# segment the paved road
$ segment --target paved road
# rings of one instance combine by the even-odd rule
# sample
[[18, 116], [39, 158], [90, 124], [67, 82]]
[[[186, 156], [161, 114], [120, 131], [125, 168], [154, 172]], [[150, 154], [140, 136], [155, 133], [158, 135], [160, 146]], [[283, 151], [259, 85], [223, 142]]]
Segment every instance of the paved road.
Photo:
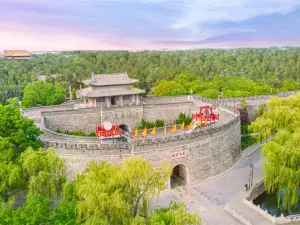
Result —
[[165, 206], [167, 206], [170, 201], [182, 201], [186, 204], [188, 211], [197, 212], [206, 225], [240, 225], [242, 224], [226, 212], [223, 207], [228, 203], [230, 203], [242, 192], [244, 192], [243, 188], [245, 183], [248, 183], [249, 165], [250, 163], [254, 164], [254, 179], [260, 179], [262, 176], [262, 166], [261, 151], [259, 149], [240, 161], [233, 170], [218, 177], [195, 185], [180, 187], [164, 192], [158, 201], [153, 203], [155, 208]]

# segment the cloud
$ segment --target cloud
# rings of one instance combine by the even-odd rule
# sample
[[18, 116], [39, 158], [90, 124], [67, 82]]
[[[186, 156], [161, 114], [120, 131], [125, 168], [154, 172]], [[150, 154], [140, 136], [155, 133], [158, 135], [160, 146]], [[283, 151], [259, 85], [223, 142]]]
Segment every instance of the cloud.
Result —
[[201, 29], [205, 28], [214, 24], [229, 21], [238, 21], [250, 19], [262, 15], [268, 15], [276, 13], [285, 14], [290, 12], [296, 9], [296, 7], [300, 4], [299, 0], [185, 0], [184, 15], [175, 23], [170, 26], [173, 29], [178, 29], [187, 28], [195, 32], [201, 32]]
[[[164, 0], [1, 0], [0, 12], [0, 44], [11, 46], [16, 45], [30, 48], [30, 40], [33, 48], [48, 48], [53, 42], [58, 47], [63, 49], [81, 47], [81, 49], [90, 48], [119, 48], [138, 49], [142, 48], [178, 46], [196, 46], [204, 44], [221, 43], [226, 40], [228, 44], [237, 34], [241, 34], [240, 39], [257, 36], [271, 37], [275, 40], [280, 35], [281, 40], [300, 35], [298, 21], [300, 10], [300, 0]], [[1, 29], [6, 22], [8, 28]], [[295, 33], [288, 33], [291, 29]], [[288, 19], [288, 15], [294, 15]], [[13, 28], [11, 24], [17, 24]], [[231, 40], [226, 39], [227, 35]], [[251, 42], [250, 38], [246, 41]], [[10, 27], [15, 29], [7, 29]]]

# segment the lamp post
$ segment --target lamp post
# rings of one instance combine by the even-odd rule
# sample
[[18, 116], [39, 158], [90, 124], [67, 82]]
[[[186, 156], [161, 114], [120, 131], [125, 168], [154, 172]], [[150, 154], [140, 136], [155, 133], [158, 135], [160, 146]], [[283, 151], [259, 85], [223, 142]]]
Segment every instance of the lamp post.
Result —
[[253, 174], [254, 169], [254, 165], [251, 163], [249, 166], [249, 186], [250, 188], [253, 184], [253, 178], [254, 172]]

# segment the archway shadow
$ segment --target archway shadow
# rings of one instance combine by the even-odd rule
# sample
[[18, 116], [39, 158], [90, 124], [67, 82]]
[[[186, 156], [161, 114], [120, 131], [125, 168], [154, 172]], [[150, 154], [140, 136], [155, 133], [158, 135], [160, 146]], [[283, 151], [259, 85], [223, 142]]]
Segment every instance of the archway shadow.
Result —
[[185, 186], [187, 183], [187, 169], [185, 165], [179, 164], [173, 168], [172, 174], [170, 178], [171, 186], [171, 188], [174, 188], [180, 186]]
[[122, 124], [118, 126], [123, 130], [121, 131], [129, 132], [130, 132], [130, 131], [129, 127], [125, 124]]

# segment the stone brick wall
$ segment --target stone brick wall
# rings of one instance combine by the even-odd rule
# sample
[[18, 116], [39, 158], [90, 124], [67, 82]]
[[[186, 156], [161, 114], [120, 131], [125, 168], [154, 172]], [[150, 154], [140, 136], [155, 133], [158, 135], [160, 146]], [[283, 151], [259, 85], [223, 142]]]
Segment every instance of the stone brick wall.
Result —
[[[148, 160], [155, 162], [159, 162], [165, 160], [170, 161], [173, 167], [182, 163], [187, 168], [188, 174], [188, 179], [187, 183], [193, 183], [216, 175], [232, 167], [238, 159], [240, 155], [241, 144], [240, 133], [240, 126], [239, 117], [227, 123], [213, 128], [204, 129], [192, 133], [173, 137], [157, 138], [152, 140], [136, 141], [134, 143], [133, 155], [143, 155]], [[172, 153], [186, 151], [186, 156], [181, 158], [171, 159]]]
[[173, 122], [178, 116], [180, 113], [184, 113], [190, 116], [193, 103], [194, 102], [189, 102], [185, 101], [187, 102], [173, 102], [165, 103], [149, 104], [145, 104], [143, 107], [144, 114], [143, 115], [143, 119], [147, 121], [154, 121], [158, 119], [163, 120], [167, 123]]
[[109, 121], [114, 124], [115, 123], [120, 124], [125, 124], [131, 129], [137, 126], [137, 125], [143, 118], [143, 106], [139, 105], [138, 106], [132, 105], [132, 106], [109, 108], [102, 108], [102, 114], [101, 111], [101, 107], [90, 108], [74, 109], [66, 110], [62, 111], [42, 112], [42, 115], [45, 127], [51, 130], [56, 131], [56, 129], [73, 131], [78, 130], [82, 130], [87, 133], [95, 130], [96, 126], [101, 125], [101, 113], [102, 115], [102, 121]]
[[[241, 149], [240, 130], [240, 119], [237, 117], [227, 123], [213, 127], [207, 127], [193, 132], [189, 134], [180, 135], [161, 138], [138, 140], [128, 143], [106, 144], [99, 144], [85, 140], [85, 142], [73, 140], [74, 141], [45, 141], [46, 145], [54, 147], [57, 153], [65, 158], [68, 169], [68, 177], [70, 178], [76, 173], [80, 172], [86, 165], [90, 161], [94, 160], [98, 162], [104, 161], [113, 162], [120, 162], [131, 156], [143, 155], [148, 160], [157, 163], [165, 160], [170, 162], [173, 167], [180, 164], [185, 165], [187, 172], [187, 183], [190, 184], [216, 175], [232, 167], [239, 158]], [[187, 152], [185, 156], [180, 158], [171, 158], [172, 154], [183, 151]]]
[[170, 96], [154, 97], [146, 97], [142, 98], [142, 101], [148, 104], [155, 103], [155, 104], [158, 103], [162, 103], [179, 102], [188, 101], [189, 99], [189, 95], [183, 95], [181, 96]]
[[[161, 118], [167, 122], [175, 120], [178, 115], [182, 112], [187, 114], [191, 114], [192, 102], [172, 102], [168, 104], [154, 104], [136, 105], [120, 107], [102, 108], [102, 121], [109, 121], [114, 124], [125, 124], [132, 130], [139, 124], [142, 119], [149, 121], [154, 121]], [[70, 130], [68, 131], [82, 130], [87, 133], [95, 130], [96, 126], [101, 125], [101, 107], [97, 107], [93, 108], [69, 109], [63, 110], [42, 112], [43, 121], [46, 128], [54, 131], [58, 130]]]

